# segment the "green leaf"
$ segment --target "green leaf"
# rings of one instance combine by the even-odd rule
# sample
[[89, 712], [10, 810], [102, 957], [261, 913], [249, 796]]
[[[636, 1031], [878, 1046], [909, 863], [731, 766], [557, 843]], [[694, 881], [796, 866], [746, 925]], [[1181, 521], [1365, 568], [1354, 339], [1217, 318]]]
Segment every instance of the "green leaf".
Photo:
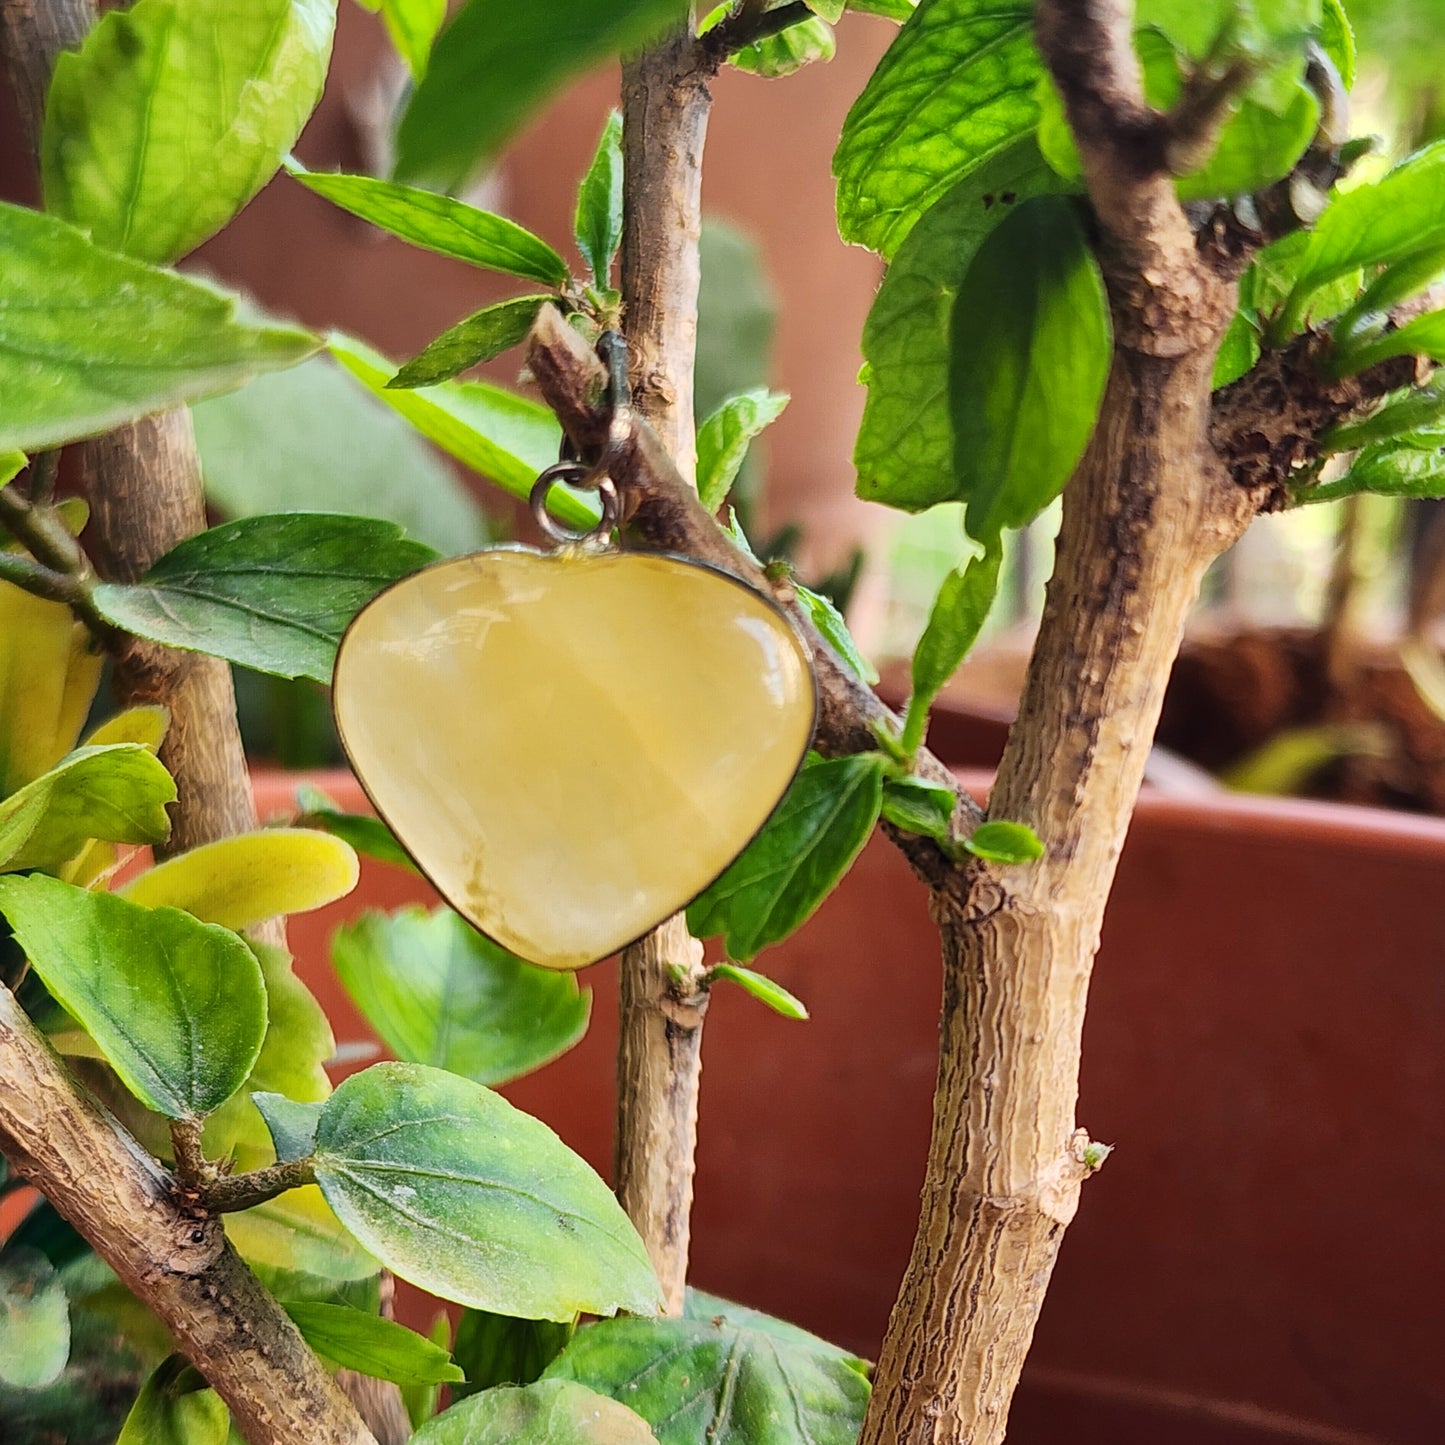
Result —
[[565, 5], [516, 4], [513, 0], [471, 0], [442, 33], [434, 47], [427, 75], [414, 93], [399, 127], [397, 174], [452, 190], [468, 176], [480, 160], [493, 154], [527, 115], [568, 77], [611, 55], [634, 52], [665, 27], [682, 22], [688, 12], [687, 0], [571, 0]]
[[1347, 90], [1353, 88], [1356, 76], [1356, 45], [1355, 34], [1341, 0], [1323, 0], [1320, 29], [1321, 44], [1336, 66]]
[[176, 797], [175, 781], [147, 747], [131, 743], [80, 748], [67, 755], [53, 768], [0, 802], [0, 872], [58, 868], [76, 855], [89, 839], [139, 844], [164, 842], [171, 827], [165, 809]]
[[720, 963], [709, 970], [708, 981], [725, 980], [735, 983], [751, 996], [779, 1015], [794, 1020], [805, 1020], [809, 1017], [806, 1005], [788, 990], [762, 973], [732, 963]]
[[917, 0], [847, 0], [847, 10], [877, 15], [900, 22], [907, 20], [917, 6]]
[[593, 159], [579, 187], [574, 222], [574, 233], [579, 252], [586, 263], [597, 286], [607, 289], [611, 284], [611, 266], [621, 241], [622, 225], [624, 162], [622, 147], [622, 116], [614, 109], [609, 114]]
[[296, 826], [316, 828], [343, 839], [359, 854], [414, 871], [416, 866], [384, 822], [369, 815], [345, 813], [328, 795], [313, 787], [304, 785], [297, 789], [297, 802], [302, 811], [296, 822]]
[[453, 1357], [466, 1374], [466, 1384], [452, 1391], [456, 1398], [500, 1385], [527, 1385], [533, 1383], [573, 1337], [576, 1323], [518, 1319], [469, 1308], [462, 1312], [453, 1346]]
[[406, 62], [414, 80], [419, 81], [424, 77], [435, 37], [446, 17], [447, 0], [380, 0], [382, 15], [396, 50]]
[[792, 74], [809, 64], [831, 60], [836, 52], [836, 41], [832, 29], [823, 19], [812, 16], [736, 51], [729, 58], [729, 64], [741, 70], [767, 78], [777, 78]]
[[449, 1352], [402, 1325], [349, 1306], [318, 1302], [285, 1302], [284, 1308], [310, 1346], [321, 1356], [346, 1369], [401, 1385], [421, 1385], [463, 1380], [463, 1371], [453, 1364]]
[[963, 844], [966, 851], [985, 860], [1007, 864], [1022, 864], [1043, 857], [1044, 848], [1034, 831], [1025, 825], [1007, 821], [990, 821], [981, 824]]
[[1445, 496], [1445, 431], [1378, 442], [1361, 450], [1344, 476], [1329, 482], [1301, 489], [1294, 495], [1296, 503], [1326, 502], [1365, 492], [1394, 496], [1423, 498]]
[[854, 452], [858, 496], [909, 510], [922, 510], [956, 495], [953, 423], [949, 406], [952, 302], [981, 243], [1018, 201], [1061, 189], [1065, 183], [1048, 167], [1032, 138], [1015, 143], [977, 167], [929, 210], [897, 250], [864, 325], [862, 340], [867, 398]]
[[257, 378], [236, 393], [197, 404], [192, 412], [208, 500], [230, 520], [281, 511], [331, 511], [341, 504], [351, 513], [392, 522], [412, 536], [448, 555], [476, 549], [489, 539], [484, 517], [473, 498], [411, 425], [332, 360], [323, 355], [282, 373]]
[[71, 1338], [69, 1303], [63, 1283], [50, 1260], [36, 1249], [11, 1245], [0, 1258], [0, 1384], [13, 1388], [31, 1390], [47, 1388], [61, 1377], [70, 1356]]
[[777, 322], [777, 299], [766, 272], [763, 256], [756, 239], [727, 221], [705, 216], [699, 245], [701, 276], [698, 302], [697, 353], [694, 405], [699, 425], [731, 396], [756, 388], [765, 389], [771, 367], [771, 350]]
[[571, 1379], [626, 1402], [652, 1425], [660, 1445], [793, 1445], [803, 1439], [814, 1445], [855, 1445], [870, 1388], [854, 1357], [803, 1331], [734, 1305], [690, 1293], [687, 1318], [658, 1320], [622, 1319], [602, 1322], [582, 1330], [548, 1370], [546, 1379]]
[[230, 1429], [230, 1416], [225, 1405], [182, 1355], [172, 1355], [154, 1370], [143, 1386], [122, 1427], [115, 1445], [225, 1445]]
[[[333, 332], [327, 343], [338, 360], [370, 390], [443, 450], [516, 497], [527, 499], [539, 473], [556, 460], [561, 436], [560, 425], [548, 408], [494, 386], [478, 382], [447, 382], [418, 390], [388, 389], [388, 382], [397, 370], [394, 364], [361, 342]], [[600, 514], [595, 504], [554, 490], [550, 505], [555, 515], [568, 526], [583, 529], [594, 527]]]
[[[1361, 419], [1336, 424], [1324, 432], [1319, 439], [1320, 453], [1328, 455], [1356, 450], [1374, 443], [1422, 433], [1431, 433], [1445, 427], [1445, 375], [1438, 374], [1423, 386], [1402, 389], [1388, 395], [1378, 409]], [[1414, 442], [1418, 447], [1428, 443]]]
[[950, 397], [955, 434], [956, 497], [968, 503], [965, 524], [971, 535], [988, 544], [1006, 527], [1023, 527], [1058, 495], [1074, 470], [1092, 433], [1112, 360], [1112, 333], [1103, 280], [1068, 199], [1040, 195], [1022, 203], [1001, 222], [980, 247], [954, 300]]
[[87, 230], [98, 246], [159, 265], [175, 261], [221, 229], [270, 180], [316, 105], [327, 73], [335, 21], [335, 0], [139, 0], [131, 8], [104, 13], [77, 51], [64, 51], [56, 58], [40, 149], [46, 210]]
[[233, 930], [250, 929], [271, 919], [315, 910], [350, 894], [358, 880], [358, 859], [347, 843], [312, 829], [268, 827], [219, 839], [164, 859], [113, 891], [144, 907], [166, 906], [183, 909], [204, 922], [216, 923]]
[[942, 840], [951, 837], [956, 795], [950, 788], [915, 777], [899, 778], [887, 777], [884, 782], [882, 816], [888, 822], [905, 831]]
[[842, 17], [847, 7], [846, 0], [804, 0], [809, 10], [831, 24], [836, 24]]
[[315, 1151], [315, 1137], [323, 1106], [321, 1102], [298, 1103], [276, 1092], [258, 1091], [252, 1095], [253, 1103], [263, 1119], [272, 1140], [277, 1162], [293, 1162], [310, 1156]]
[[420, 353], [405, 364], [387, 384], [391, 389], [429, 386], [448, 379], [473, 366], [492, 359], [521, 342], [529, 331], [541, 306], [554, 298], [552, 292], [514, 298], [487, 307], [469, 316], [437, 337]]
[[1414, 318], [1372, 340], [1355, 345], [1338, 353], [1338, 370], [1345, 374], [1353, 374], [1394, 356], [1423, 356], [1438, 361], [1445, 357], [1445, 311], [1435, 311]]
[[924, 0], [898, 34], [847, 117], [832, 166], [838, 181], [838, 219], [843, 237], [891, 257], [920, 216], [974, 169], [1033, 130], [1039, 113], [1034, 87], [1043, 70], [1032, 40], [1033, 8], [1029, 0]]
[[291, 513], [242, 519], [209, 529], [171, 549], [137, 584], [102, 584], [93, 591], [96, 605], [108, 620], [130, 632], [174, 647], [207, 652], [266, 673], [329, 683], [339, 640], [357, 611], [385, 587], [436, 559], [435, 551], [405, 537], [395, 525], [364, 518], [316, 513]]
[[1215, 150], [1207, 165], [1177, 180], [1176, 191], [1183, 202], [1230, 197], [1258, 191], [1288, 175], [1318, 132], [1320, 105], [1312, 90], [1301, 81], [1291, 82], [1288, 104], [1280, 112], [1253, 100], [1243, 101], [1221, 131]]
[[844, 618], [830, 598], [814, 591], [795, 581], [793, 585], [797, 600], [807, 612], [813, 624], [850, 670], [870, 686], [880, 680], [877, 670], [859, 649], [848, 628]]
[[1310, 236], [1293, 290], [1284, 309], [1290, 332], [1296, 331], [1311, 294], [1327, 283], [1361, 267], [1391, 265], [1425, 249], [1437, 249], [1445, 243], [1445, 142], [1438, 142], [1406, 158], [1375, 183], [1361, 185], [1335, 197], [1320, 218]]
[[697, 433], [697, 482], [700, 499], [708, 512], [714, 512], [722, 505], [746, 458], [751, 442], [779, 417], [790, 401], [788, 394], [770, 392], [765, 388], [755, 388], [729, 398], [703, 422]]
[[565, 286], [571, 277], [565, 261], [550, 245], [516, 223], [446, 196], [366, 176], [312, 172], [291, 161], [288, 172], [309, 189], [356, 216], [409, 243], [479, 267], [556, 286]]
[[576, 1044], [586, 1030], [591, 1004], [591, 991], [580, 991], [574, 974], [538, 968], [521, 960], [475, 930], [448, 907], [429, 913], [417, 905], [390, 915], [372, 912], [336, 931], [331, 954], [338, 975], [357, 1006], [400, 1060], [442, 1068], [485, 1085], [502, 1084], [541, 1066]]
[[744, 852], [688, 909], [688, 926], [697, 937], [723, 936], [729, 957], [748, 962], [764, 947], [785, 938], [809, 918], [846, 872], [871, 833], [881, 809], [884, 758], [872, 752], [833, 759], [809, 758], [768, 822]]
[[16, 476], [29, 465], [29, 460], [23, 452], [10, 451], [0, 455], [0, 486], [6, 485]]
[[976, 642], [996, 597], [1002, 556], [1002, 545], [997, 538], [983, 551], [944, 579], [912, 658], [912, 690], [907, 707], [902, 738], [905, 753], [912, 758], [924, 740], [928, 712], [936, 698]]
[[84, 437], [183, 402], [233, 389], [259, 373], [296, 364], [317, 349], [317, 340], [301, 330], [245, 326], [235, 322], [233, 298], [211, 287], [104, 251], [66, 222], [0, 202], [0, 381], [6, 402], [0, 416], [0, 452], [17, 449], [31, 453]]
[[652, 1314], [660, 1307], [660, 1292], [644, 1245], [604, 1182], [544, 1125], [515, 1109], [497, 1094], [451, 1074], [413, 1064], [387, 1062], [343, 1081], [328, 1101], [317, 1133], [316, 1174], [326, 1198], [347, 1228], [395, 1274], [443, 1298], [505, 1314], [567, 1321], [580, 1312]]
[[225, 928], [201, 923], [179, 909], [145, 909], [108, 894], [89, 892], [38, 874], [0, 878], [0, 907], [35, 970], [59, 1004], [89, 1032], [126, 1087], [148, 1107], [175, 1119], [195, 1119], [217, 1109], [244, 1083], [258, 1057], [267, 1027], [266, 995], [260, 966], [246, 943]]
[[522, 1388], [502, 1387], [468, 1397], [422, 1426], [412, 1438], [412, 1445], [656, 1445], [656, 1439], [644, 1420], [622, 1404], [567, 1380], [548, 1380]]

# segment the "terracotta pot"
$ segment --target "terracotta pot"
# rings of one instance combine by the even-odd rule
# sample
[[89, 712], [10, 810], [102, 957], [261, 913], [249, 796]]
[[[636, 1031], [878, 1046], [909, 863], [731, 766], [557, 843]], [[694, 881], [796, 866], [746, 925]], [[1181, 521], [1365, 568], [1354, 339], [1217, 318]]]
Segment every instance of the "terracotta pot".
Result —
[[[1205, 806], [1146, 795], [1125, 850], [1095, 975], [1079, 1119], [1117, 1151], [1087, 1191], [1056, 1271], [1009, 1435], [1021, 1445], [1262, 1445], [1283, 1440], [1325, 1445], [1436, 1445], [1445, 1408], [1438, 1344], [1445, 1243], [1436, 1221], [1445, 1188], [1445, 961], [1440, 894], [1445, 878], [1445, 823], [1335, 806], [1222, 798]], [[927, 1143], [939, 986], [936, 943], [920, 887], [887, 843], [875, 840], [816, 918], [762, 964], [810, 1005], [811, 1023], [785, 1023], [734, 991], [718, 990], [708, 1026], [695, 1223], [694, 1277], [700, 1286], [780, 1314], [867, 1354], [876, 1352], [910, 1246]], [[606, 1173], [610, 1151], [615, 1020], [612, 964], [586, 975], [595, 992], [593, 1028], [578, 1050], [507, 1091]], [[293, 945], [346, 1040], [364, 1032], [325, 964], [326, 938], [343, 916], [429, 896], [407, 873], [367, 864], [360, 892], [340, 906], [292, 922]], [[288, 809], [294, 780], [272, 775], [257, 780], [263, 815]], [[349, 806], [362, 806], [355, 783], [330, 775], [319, 782]]]

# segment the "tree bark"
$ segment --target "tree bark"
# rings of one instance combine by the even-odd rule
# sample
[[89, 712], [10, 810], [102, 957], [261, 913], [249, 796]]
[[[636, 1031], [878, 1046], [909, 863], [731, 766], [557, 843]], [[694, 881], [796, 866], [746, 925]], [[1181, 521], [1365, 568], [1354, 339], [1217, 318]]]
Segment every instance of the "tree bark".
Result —
[[1085, 1003], [1103, 913], [1185, 620], [1208, 563], [1243, 530], [1255, 506], [1203, 449], [1212, 355], [1196, 354], [1176, 362], [1119, 354], [1094, 440], [1067, 491], [1057, 564], [1023, 698], [990, 803], [989, 814], [1033, 826], [1047, 850], [1039, 862], [1015, 868], [975, 863], [932, 898], [944, 944], [944, 1001], [934, 1125], [919, 1232], [879, 1362], [864, 1445], [1002, 1441], [1008, 1411], [1063, 1235], [1091, 1166], [1074, 1114]]
[[0, 1146], [15, 1169], [43, 1192], [56, 1210], [80, 1231], [128, 1288], [158, 1316], [230, 1409], [249, 1445], [375, 1445], [375, 1441], [288, 1318], [228, 1244], [219, 1217], [197, 1210], [165, 1171], [80, 1088], [7, 990], [0, 986]]
[[[700, 274], [701, 164], [711, 100], [689, 25], [623, 65], [624, 220], [621, 265], [625, 333], [629, 344], [633, 401], [661, 438], [683, 478], [695, 485], [696, 454], [693, 387]], [[666, 1314], [682, 1314], [688, 1262], [706, 990], [702, 986], [702, 949], [679, 914], [624, 951], [621, 966], [615, 1183], [619, 1199], [645, 1243], [663, 1287]]]
[[[165, 852], [179, 852], [256, 827], [256, 816], [236, 715], [230, 666], [222, 660], [124, 636], [115, 649], [115, 689], [123, 704], [160, 703], [172, 716], [159, 756], [177, 782], [178, 800], [171, 810], [172, 830]], [[99, 573], [111, 581], [136, 582], [166, 551], [207, 528], [202, 482], [189, 411], [184, 408], [142, 419], [83, 444], [84, 477], [92, 514], [85, 541]]]

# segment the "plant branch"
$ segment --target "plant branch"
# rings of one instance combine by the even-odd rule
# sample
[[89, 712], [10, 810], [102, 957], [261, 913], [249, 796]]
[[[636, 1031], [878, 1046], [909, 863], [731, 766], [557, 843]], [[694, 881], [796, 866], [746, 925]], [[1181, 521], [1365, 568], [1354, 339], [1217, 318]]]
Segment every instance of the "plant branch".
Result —
[[1133, 5], [1130, 0], [1039, 0], [1035, 12], [1036, 40], [1060, 92], [1081, 159], [1094, 211], [1102, 232], [1101, 261], [1116, 303], [1115, 325], [1127, 328], [1120, 340], [1143, 353], [1177, 354], [1181, 348], [1209, 345], [1224, 280], [1200, 265], [1194, 232], [1176, 196], [1167, 154], [1169, 122], [1145, 100], [1142, 75], [1132, 38]]
[[13, 483], [0, 487], [0, 523], [18, 540], [22, 542], [35, 560], [55, 572], [78, 578], [88, 576], [89, 568], [79, 544], [62, 523], [54, 509], [28, 500]]
[[206, 1160], [202, 1142], [202, 1121], [195, 1119], [175, 1119], [169, 1124], [177, 1179], [186, 1189], [199, 1190], [204, 1188], [216, 1171]]
[[[693, 29], [687, 23], [624, 65], [622, 90], [624, 169], [621, 287], [634, 405], [660, 432], [685, 477], [695, 473], [693, 383], [700, 276], [701, 164], [712, 96], [695, 62]], [[642, 1237], [662, 1285], [666, 1313], [682, 1314], [689, 1252], [703, 1025], [707, 1007], [701, 949], [678, 914], [622, 953], [619, 988], [618, 1092], [614, 1184], [620, 1201]]]
[[1256, 72], [1256, 64], [1244, 56], [1235, 56], [1218, 69], [1206, 64], [1195, 70], [1189, 77], [1175, 105], [1161, 120], [1165, 163], [1172, 175], [1183, 176], [1203, 166], [1213, 154], [1233, 103]]
[[812, 17], [813, 11], [801, 0], [789, 0], [783, 4], [767, 10], [762, 4], [744, 4], [698, 39], [697, 48], [702, 67], [715, 73], [733, 54]]
[[290, 1190], [315, 1183], [314, 1160], [309, 1158], [277, 1163], [262, 1169], [232, 1176], [224, 1176], [211, 1182], [203, 1192], [204, 1205], [209, 1212], [217, 1214], [242, 1211], [264, 1203]]
[[276, 1302], [267, 1294], [227, 1242], [219, 1220], [198, 1209], [176, 1189], [169, 1175], [79, 1087], [7, 989], [0, 988], [0, 1146], [18, 1174], [30, 1180], [111, 1266], [125, 1285], [158, 1316], [230, 1409], [249, 1445], [376, 1445], [370, 1433]]

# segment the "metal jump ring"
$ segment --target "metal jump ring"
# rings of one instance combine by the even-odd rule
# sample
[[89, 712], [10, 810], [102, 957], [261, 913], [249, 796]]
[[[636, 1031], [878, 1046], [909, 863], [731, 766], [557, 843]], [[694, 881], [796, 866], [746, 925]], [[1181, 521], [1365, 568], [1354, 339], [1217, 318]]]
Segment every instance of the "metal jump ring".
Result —
[[[562, 543], [575, 543], [606, 537], [618, 526], [621, 514], [620, 498], [612, 479], [600, 466], [592, 468], [576, 461], [560, 461], [544, 470], [539, 476], [529, 495], [530, 510], [540, 529], [553, 540]], [[546, 500], [554, 483], [561, 482], [580, 487], [595, 485], [603, 512], [596, 526], [582, 531], [573, 531], [555, 520], [547, 510]]]

